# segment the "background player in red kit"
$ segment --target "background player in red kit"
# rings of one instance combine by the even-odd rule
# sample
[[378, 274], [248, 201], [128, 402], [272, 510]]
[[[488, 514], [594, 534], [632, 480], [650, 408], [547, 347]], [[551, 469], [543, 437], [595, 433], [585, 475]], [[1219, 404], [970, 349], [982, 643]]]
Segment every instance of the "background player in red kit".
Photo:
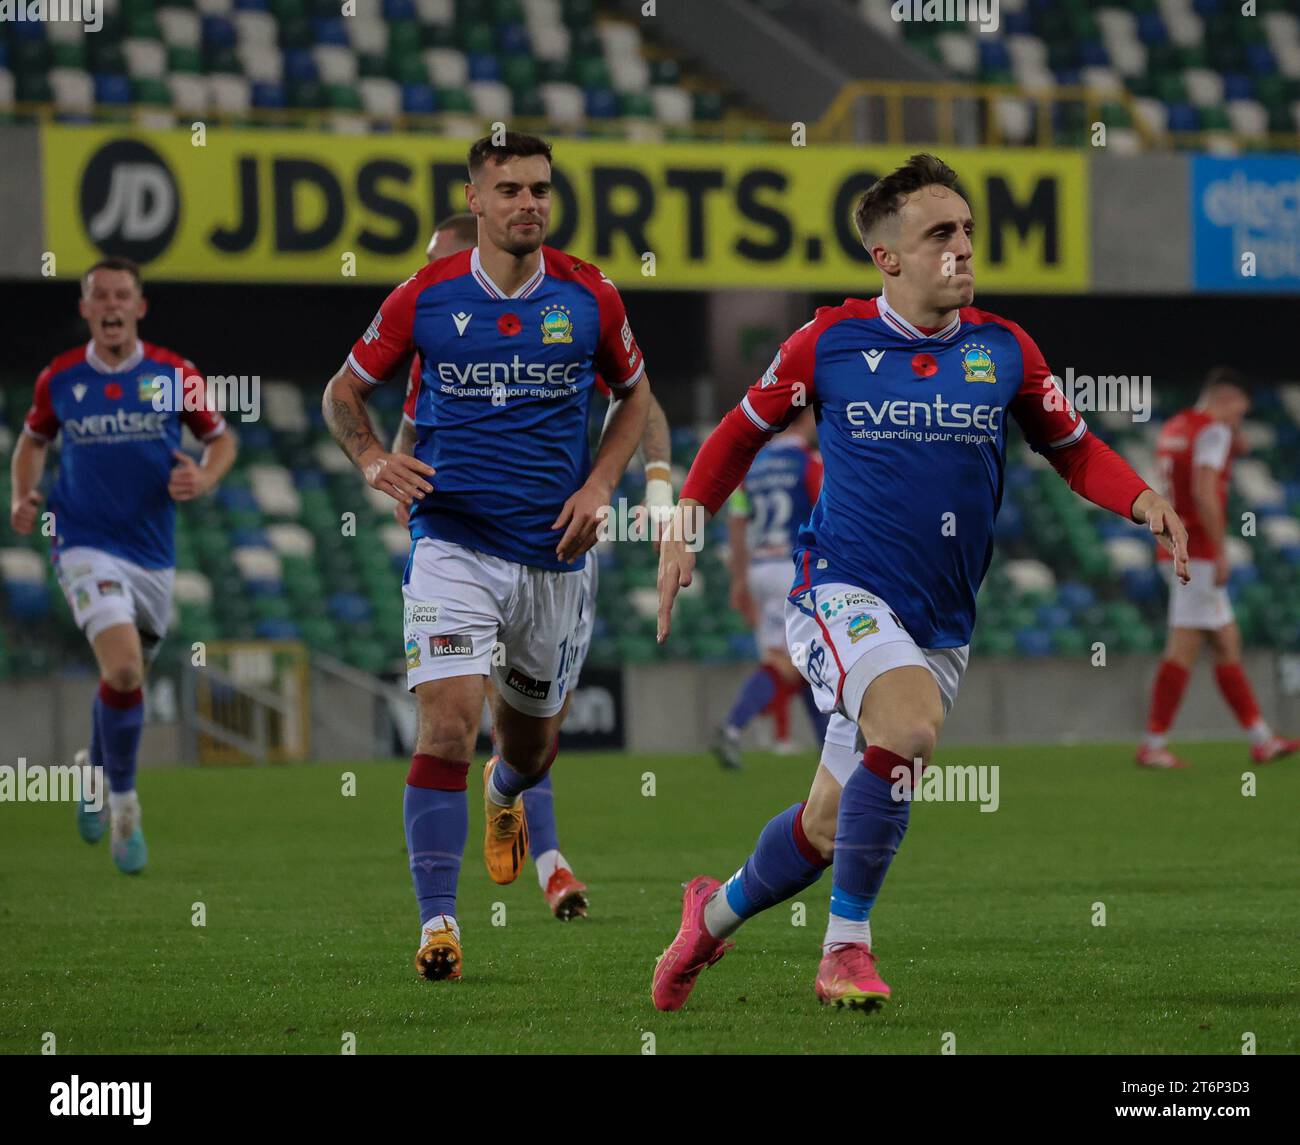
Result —
[[[1214, 659], [1216, 684], [1251, 740], [1251, 758], [1261, 764], [1297, 752], [1300, 741], [1276, 736], [1262, 716], [1241, 663], [1242, 642], [1226, 587], [1230, 573], [1226, 548], [1228, 488], [1233, 455], [1239, 452], [1240, 428], [1251, 403], [1241, 375], [1232, 369], [1218, 368], [1209, 373], [1197, 405], [1171, 418], [1162, 429], [1157, 447], [1166, 493], [1188, 528], [1190, 584], [1171, 587], [1168, 642], [1153, 688], [1146, 734], [1135, 758], [1141, 767], [1180, 768], [1188, 765], [1167, 749], [1166, 738], [1203, 643], [1208, 638]], [[1159, 559], [1167, 561], [1167, 554], [1161, 549]]]

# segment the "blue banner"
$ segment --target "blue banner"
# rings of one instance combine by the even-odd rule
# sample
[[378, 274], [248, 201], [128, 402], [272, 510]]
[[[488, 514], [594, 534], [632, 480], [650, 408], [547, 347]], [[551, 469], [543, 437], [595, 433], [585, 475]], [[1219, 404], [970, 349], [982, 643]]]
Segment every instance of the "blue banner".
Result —
[[1272, 156], [1233, 158], [1193, 157], [1191, 219], [1194, 278], [1196, 289], [1271, 292], [1300, 291], [1300, 157]]

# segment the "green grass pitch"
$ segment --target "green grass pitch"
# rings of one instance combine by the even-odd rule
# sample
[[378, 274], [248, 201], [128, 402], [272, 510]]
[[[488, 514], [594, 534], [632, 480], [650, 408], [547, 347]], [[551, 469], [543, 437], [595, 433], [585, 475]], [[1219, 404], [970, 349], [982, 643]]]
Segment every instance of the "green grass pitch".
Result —
[[[767, 818], [807, 794], [811, 762], [752, 754], [743, 773], [722, 773], [707, 756], [569, 755], [558, 760], [555, 782], [562, 848], [592, 893], [592, 918], [561, 925], [546, 910], [531, 864], [514, 886], [494, 887], [481, 865], [481, 767], [471, 770], [471, 828], [459, 899], [466, 971], [460, 983], [419, 982], [410, 965], [419, 928], [401, 834], [402, 763], [146, 771], [139, 782], [151, 865], [135, 879], [114, 870], [105, 840], [93, 848], [79, 840], [68, 804], [0, 804], [0, 1051], [35, 1054], [49, 1031], [60, 1053], [338, 1053], [351, 1033], [358, 1053], [655, 1052], [938, 1053], [948, 1032], [958, 1053], [1241, 1053], [1243, 1033], [1254, 1033], [1259, 1054], [1300, 1050], [1300, 1013], [1294, 1004], [1300, 888], [1295, 848], [1300, 762], [1259, 768], [1257, 794], [1243, 796], [1244, 745], [1189, 746], [1192, 771], [1139, 772], [1128, 747], [948, 748], [936, 762], [1000, 766], [1000, 810], [990, 815], [971, 803], [915, 805], [910, 830], [873, 916], [875, 944], [896, 1002], [876, 1014], [821, 1009], [812, 991], [830, 889], [828, 876], [803, 895], [805, 926], [787, 902], [746, 925], [733, 952], [703, 975], [685, 1011], [660, 1015], [649, 1003], [651, 966], [678, 926], [681, 882], [702, 871], [724, 878], [742, 862]], [[356, 795], [341, 794], [344, 771], [356, 772]], [[206, 907], [206, 926], [191, 925], [196, 902]], [[1095, 902], [1105, 904], [1105, 926], [1093, 926]]]

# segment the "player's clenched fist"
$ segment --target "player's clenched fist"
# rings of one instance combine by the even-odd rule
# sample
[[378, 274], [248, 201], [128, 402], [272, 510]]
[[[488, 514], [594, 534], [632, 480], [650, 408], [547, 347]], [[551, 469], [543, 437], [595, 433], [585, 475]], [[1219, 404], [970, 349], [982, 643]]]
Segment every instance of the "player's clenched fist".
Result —
[[11, 526], [16, 533], [23, 535], [30, 534], [34, 528], [42, 496], [39, 492], [34, 491], [22, 499], [14, 498], [11, 507]]
[[424, 478], [434, 476], [434, 468], [410, 455], [403, 453], [391, 453], [376, 449], [372, 453], [358, 457], [358, 463], [365, 479], [370, 486], [391, 497], [402, 505], [409, 506], [433, 491], [433, 486]]
[[172, 499], [178, 502], [191, 500], [207, 492], [211, 486], [208, 476], [192, 457], [180, 450], [173, 450], [173, 457], [177, 460], [170, 473], [168, 492]]
[[657, 583], [659, 600], [657, 641], [664, 644], [669, 634], [672, 608], [679, 589], [691, 585], [695, 563], [695, 554], [686, 541], [685, 513], [693, 510], [698, 503], [685, 501], [679, 502], [671, 521], [662, 535]]

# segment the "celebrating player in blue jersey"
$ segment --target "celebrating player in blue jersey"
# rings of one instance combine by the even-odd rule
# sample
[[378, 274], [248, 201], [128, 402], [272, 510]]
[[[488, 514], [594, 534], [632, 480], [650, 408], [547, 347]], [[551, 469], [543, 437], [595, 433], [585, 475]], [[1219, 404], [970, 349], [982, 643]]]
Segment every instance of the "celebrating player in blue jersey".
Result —
[[753, 625], [762, 665], [744, 682], [723, 725], [717, 732], [712, 750], [726, 769], [741, 767], [740, 737], [745, 726], [769, 705], [785, 703], [796, 691], [803, 697], [818, 744], [824, 739], [827, 717], [817, 709], [814, 697], [790, 659], [785, 640], [784, 607], [789, 588], [791, 560], [800, 527], [807, 521], [820, 492], [823, 470], [821, 459], [812, 448], [816, 433], [811, 410], [807, 410], [760, 451], [730, 505], [728, 564], [732, 579], [731, 596], [733, 606]]
[[[583, 556], [596, 540], [600, 516], [643, 434], [650, 397], [644, 365], [617, 290], [597, 268], [543, 244], [551, 211], [551, 149], [542, 139], [508, 132], [500, 142], [486, 136], [469, 149], [467, 205], [478, 220], [478, 247], [427, 265], [393, 291], [326, 390], [323, 409], [332, 432], [372, 486], [411, 506], [412, 545], [403, 584], [408, 682], [418, 699], [419, 730], [404, 802], [407, 844], [422, 926], [415, 968], [427, 980], [461, 976], [460, 930], [455, 915], [456, 886], [468, 829], [466, 781], [489, 673], [495, 685], [494, 719], [501, 755], [485, 772], [486, 856], [493, 879], [509, 883], [522, 867], [526, 851], [520, 795], [542, 779], [555, 756], [558, 729], [583, 624]], [[376, 438], [364, 405], [373, 387], [388, 379], [416, 351], [423, 361], [414, 457], [386, 451]], [[598, 372], [619, 399], [593, 463], [586, 426]]]
[[[74, 617], [93, 648], [101, 676], [92, 714], [89, 764], [107, 774], [112, 858], [123, 873], [138, 873], [148, 860], [134, 775], [144, 719], [142, 681], [170, 621], [173, 579], [175, 505], [213, 489], [234, 462], [237, 446], [221, 415], [207, 409], [205, 381], [192, 363], [167, 349], [138, 340], [137, 328], [147, 309], [137, 268], [129, 260], [113, 258], [96, 263], [83, 277], [80, 313], [90, 326], [91, 342], [56, 357], [37, 378], [33, 402], [12, 459], [11, 524], [17, 533], [30, 534], [40, 516], [40, 483], [50, 442], [63, 431], [59, 473], [47, 506], [53, 518], [52, 559]], [[93, 844], [102, 837], [106, 817], [83, 802], [76, 813], [82, 837]], [[200, 464], [180, 450], [183, 424], [207, 445]]]
[[[808, 887], [833, 860], [830, 918], [815, 986], [820, 1001], [869, 1007], [890, 997], [872, 954], [869, 915], [907, 826], [911, 789], [932, 753], [966, 665], [977, 591], [992, 558], [994, 522], [1003, 491], [1007, 413], [1078, 494], [1148, 528], [1174, 555], [1177, 576], [1187, 583], [1187, 533], [1173, 508], [1088, 430], [1057, 387], [1037, 346], [1018, 325], [973, 307], [972, 220], [953, 171], [934, 156], [918, 155], [864, 192], [855, 212], [857, 229], [885, 283], [880, 298], [824, 308], [784, 342], [769, 369], [705, 442], [682, 489], [678, 512], [718, 511], [768, 437], [812, 404], [826, 468], [822, 494], [801, 539], [785, 618], [790, 651], [832, 722], [807, 803], [790, 807], [765, 826], [754, 852], [725, 886], [703, 875], [686, 885], [680, 931], [656, 964], [652, 992], [658, 1009], [682, 1007], [702, 970], [723, 956], [742, 921]], [[676, 591], [691, 581], [695, 559], [677, 522], [661, 544], [659, 639], [666, 639]]]
[[[562, 922], [588, 915], [587, 885], [578, 880], [560, 849], [550, 769], [540, 781], [523, 793], [524, 814], [523, 837], [535, 865], [539, 884], [552, 914]], [[645, 507], [667, 519], [672, 507], [670, 432], [664, 411], [652, 393], [644, 434], [640, 446], [646, 477]], [[444, 219], [436, 227], [425, 254], [429, 263], [472, 248], [477, 243], [477, 221], [471, 213], [460, 213]], [[575, 641], [576, 651], [570, 679], [579, 680], [594, 629], [599, 564], [592, 554], [582, 573], [585, 582], [582, 626]], [[416, 421], [423, 365], [419, 355], [413, 356], [401, 422], [393, 440], [392, 451], [413, 455], [416, 443]], [[409, 509], [400, 502], [393, 509], [400, 523], [409, 527]], [[561, 725], [565, 719], [574, 693], [569, 690], [559, 716]], [[611, 393], [597, 375], [597, 390], [607, 398]], [[618, 404], [611, 400], [606, 421], [615, 413]], [[491, 702], [493, 688], [489, 680], [485, 685]], [[512, 867], [505, 870], [512, 882], [516, 874]], [[488, 856], [494, 847], [489, 840]]]

